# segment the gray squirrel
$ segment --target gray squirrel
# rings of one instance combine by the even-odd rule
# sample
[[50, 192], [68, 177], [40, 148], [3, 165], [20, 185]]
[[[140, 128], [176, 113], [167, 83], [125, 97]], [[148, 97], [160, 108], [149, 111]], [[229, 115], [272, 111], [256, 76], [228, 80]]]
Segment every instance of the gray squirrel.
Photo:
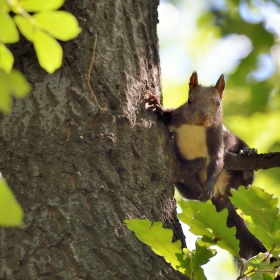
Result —
[[249, 156], [257, 153], [257, 149], [250, 149], [245, 142], [226, 129], [222, 122], [222, 108], [221, 103], [225, 86], [224, 76], [221, 75], [215, 86], [205, 87], [198, 84], [197, 72], [193, 72], [190, 78], [188, 101], [178, 108], [163, 108], [155, 95], [148, 93], [144, 100], [147, 110], [155, 111], [174, 134], [175, 141], [175, 149], [178, 160], [184, 165], [189, 163], [194, 160], [201, 158], [205, 160], [204, 168], [197, 172], [193, 178], [188, 178], [178, 180], [175, 184], [182, 196], [189, 199], [193, 199], [204, 201], [211, 199], [218, 212], [227, 207], [229, 213], [227, 221], [227, 227], [236, 226], [236, 236], [240, 241], [240, 257], [248, 259], [260, 252], [266, 252], [267, 250], [259, 240], [248, 230], [244, 221], [237, 213], [235, 208], [229, 200], [230, 192], [231, 188], [237, 189], [241, 185], [247, 186], [253, 183], [254, 175], [254, 170], [241, 171], [227, 170], [223, 169], [224, 161], [224, 156], [228, 152]]

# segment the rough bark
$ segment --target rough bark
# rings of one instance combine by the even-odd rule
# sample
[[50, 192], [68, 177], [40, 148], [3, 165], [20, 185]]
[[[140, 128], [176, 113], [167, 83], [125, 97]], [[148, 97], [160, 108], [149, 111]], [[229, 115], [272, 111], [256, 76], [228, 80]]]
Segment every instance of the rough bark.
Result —
[[[160, 94], [160, 75], [158, 45], [156, 32], [158, 0], [74, 1], [69, 0], [64, 7], [78, 18], [83, 31], [76, 40], [63, 44], [64, 56], [63, 67], [50, 76], [38, 66], [33, 48], [30, 43], [23, 41], [13, 49], [17, 66], [29, 80], [33, 87], [32, 94], [21, 100], [14, 100], [11, 114], [0, 118], [0, 169], [25, 212], [26, 229], [0, 228], [0, 279], [176, 279], [186, 279], [175, 271], [161, 258], [156, 255], [136, 238], [123, 223], [124, 219], [146, 216], [151, 220], [160, 220], [173, 229], [178, 237], [183, 240], [180, 226], [176, 217], [172, 183], [168, 174], [170, 154], [165, 152], [168, 131], [160, 124], [156, 127], [140, 102], [146, 90]], [[95, 32], [98, 37], [95, 62], [92, 70], [90, 84], [101, 106], [108, 109], [100, 119], [99, 109], [87, 87], [85, 77], [89, 67]]]

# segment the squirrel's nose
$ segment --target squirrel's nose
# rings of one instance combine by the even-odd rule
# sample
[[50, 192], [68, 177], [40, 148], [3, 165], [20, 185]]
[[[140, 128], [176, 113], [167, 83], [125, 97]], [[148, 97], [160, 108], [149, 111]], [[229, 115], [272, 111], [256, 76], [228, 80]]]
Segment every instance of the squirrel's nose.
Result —
[[199, 117], [203, 120], [207, 119], [208, 115], [204, 112], [202, 111], [199, 113]]

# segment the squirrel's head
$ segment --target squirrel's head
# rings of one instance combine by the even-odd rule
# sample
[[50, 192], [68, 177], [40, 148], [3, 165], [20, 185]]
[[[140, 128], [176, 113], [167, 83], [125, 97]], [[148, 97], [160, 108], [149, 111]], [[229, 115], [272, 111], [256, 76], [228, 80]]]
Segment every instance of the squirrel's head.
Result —
[[[220, 99], [222, 99], [224, 88], [225, 90], [225, 81], [223, 73], [219, 78], [214, 88], [215, 88], [220, 96]], [[190, 78], [189, 87], [189, 92], [190, 92], [195, 88], [200, 85], [198, 83], [198, 78], [197, 73], [198, 72], [194, 71], [191, 76]]]
[[202, 86], [198, 84], [197, 72], [196, 71], [192, 73], [190, 78], [189, 89], [189, 96], [187, 104], [187, 109], [191, 115], [192, 114], [195, 119], [195, 124], [199, 126], [209, 127], [214, 125], [221, 121], [222, 115], [221, 102], [225, 85], [224, 75], [221, 75], [217, 82], [215, 86], [207, 87]]

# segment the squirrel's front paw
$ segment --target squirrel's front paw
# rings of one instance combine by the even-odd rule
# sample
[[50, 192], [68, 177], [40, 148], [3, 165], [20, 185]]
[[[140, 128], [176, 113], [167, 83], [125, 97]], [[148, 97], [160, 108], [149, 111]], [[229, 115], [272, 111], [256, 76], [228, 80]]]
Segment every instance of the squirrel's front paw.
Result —
[[160, 102], [159, 104], [158, 98], [150, 93], [147, 93], [144, 97], [143, 102], [145, 102], [145, 108], [146, 110], [155, 111], [159, 110], [161, 107]]
[[257, 149], [253, 148], [245, 147], [244, 149], [239, 151], [239, 154], [250, 156], [253, 156], [258, 154], [258, 153]]
[[205, 190], [201, 197], [200, 196], [200, 201], [204, 202], [210, 199], [212, 199], [214, 191], [214, 187], [207, 184], [206, 185]]

